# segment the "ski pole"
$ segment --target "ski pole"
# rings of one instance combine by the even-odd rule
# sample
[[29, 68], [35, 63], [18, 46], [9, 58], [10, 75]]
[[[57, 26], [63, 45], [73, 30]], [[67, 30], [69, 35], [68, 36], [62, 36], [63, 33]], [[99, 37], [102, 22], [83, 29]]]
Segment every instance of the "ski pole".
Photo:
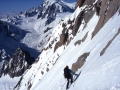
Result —
[[65, 83], [62, 85], [61, 90], [63, 88], [66, 82], [66, 80], [65, 78]]

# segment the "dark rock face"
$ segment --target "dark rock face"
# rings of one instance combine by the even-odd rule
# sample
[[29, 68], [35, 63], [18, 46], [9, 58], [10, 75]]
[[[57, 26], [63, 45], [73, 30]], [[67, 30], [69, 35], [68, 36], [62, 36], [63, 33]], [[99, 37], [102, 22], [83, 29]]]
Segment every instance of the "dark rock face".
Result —
[[85, 0], [77, 0], [76, 7], [77, 9], [78, 5], [80, 7], [84, 4]]
[[6, 37], [4, 36], [9, 37], [10, 37], [16, 40], [17, 40], [21, 39], [20, 34], [21, 33], [19, 28], [16, 27], [6, 22], [0, 21], [0, 33], [2, 33], [1, 37], [2, 36]]
[[81, 7], [85, 5], [91, 5], [92, 6], [94, 1], [96, 0], [77, 0], [76, 7], [77, 9], [77, 7]]
[[98, 0], [98, 1], [95, 5], [96, 14], [99, 15], [101, 7], [101, 5], [102, 1]]
[[107, 49], [115, 39], [120, 33], [120, 27], [118, 31], [115, 35], [108, 43], [103, 49], [100, 53], [100, 56], [102, 56], [105, 52]]
[[77, 62], [73, 63], [72, 66], [72, 70], [75, 72], [84, 65], [85, 62], [90, 53], [91, 52], [87, 52], [85, 53], [84, 53], [78, 58]]
[[63, 45], [65, 45], [68, 40], [68, 35], [69, 37], [68, 30], [67, 31], [66, 26], [63, 22], [62, 26], [63, 26], [62, 34], [60, 36], [60, 41], [56, 43], [54, 50], [54, 52], [55, 52], [57, 48]]
[[[93, 33], [92, 34], [92, 38], [95, 36], [104, 25], [117, 11], [118, 10], [120, 5], [120, 1], [118, 0], [102, 0], [100, 8], [101, 9], [97, 11], [99, 11], [98, 16], [99, 14], [100, 18], [96, 27]], [[99, 0], [98, 1], [97, 3], [101, 3], [100, 2]]]
[[45, 26], [48, 25], [55, 20], [55, 17], [48, 17], [48, 18], [45, 23]]
[[[88, 22], [92, 16], [93, 16], [94, 12], [92, 12], [92, 9], [94, 6], [96, 14], [99, 16], [100, 16], [100, 18], [97, 25], [96, 25], [95, 29], [92, 34], [92, 38], [95, 36], [104, 25], [117, 11], [118, 10], [120, 5], [120, 1], [118, 0], [98, 0], [96, 3], [95, 0], [78, 0], [76, 4], [76, 8], [79, 7], [83, 7], [81, 6], [87, 5], [87, 7], [91, 7], [91, 11], [89, 10], [91, 14], [89, 16], [89, 13], [87, 13], [82, 16], [87, 17], [88, 17], [88, 19], [86, 18], [83, 19]], [[80, 18], [80, 14], [79, 14], [78, 18], [79, 16], [79, 18], [76, 19], [76, 24], [77, 23], [76, 25], [74, 29], [73, 28], [74, 32], [75, 33], [76, 33], [77, 29], [79, 26], [80, 25], [77, 25], [78, 24], [82, 25], [80, 24], [81, 20], [79, 20]], [[85, 10], [82, 10], [83, 13]], [[80, 22], [77, 22], [77, 19], [78, 21]], [[74, 35], [76, 34], [74, 34], [72, 34]]]
[[46, 31], [45, 29], [44, 32], [44, 33], [48, 32], [51, 28], [52, 30], [52, 27], [47, 27]]
[[37, 8], [34, 7], [30, 9], [26, 12], [25, 13], [24, 15], [27, 17], [31, 17], [37, 14]]
[[4, 63], [3, 68], [2, 66], [2, 71], [4, 75], [8, 74], [11, 76], [9, 77], [15, 78], [13, 77], [21, 76], [26, 70], [27, 69], [31, 66], [30, 65], [36, 60], [34, 58], [30, 56], [30, 55], [26, 50], [25, 52], [22, 48], [18, 48], [13, 56], [9, 62]]
[[82, 22], [84, 15], [84, 10], [80, 13], [79, 14], [75, 22], [75, 24], [73, 28], [73, 32], [72, 30], [74, 36], [75, 36]]

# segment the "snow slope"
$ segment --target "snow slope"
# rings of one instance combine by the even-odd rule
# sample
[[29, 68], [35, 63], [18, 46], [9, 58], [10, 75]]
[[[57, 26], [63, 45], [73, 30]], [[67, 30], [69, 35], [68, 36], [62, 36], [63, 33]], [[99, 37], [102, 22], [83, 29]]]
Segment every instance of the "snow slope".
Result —
[[[120, 53], [119, 49], [120, 43], [120, 37], [119, 33], [118, 35], [113, 41], [107, 49], [104, 55], [100, 56], [100, 54], [101, 50], [105, 47], [107, 43], [106, 42], [110, 41], [118, 31], [119, 27], [120, 29], [120, 24], [118, 23], [120, 19], [120, 16], [118, 12], [104, 25], [104, 26], [93, 40], [88, 40], [87, 43], [89, 43], [89, 47], [82, 47], [85, 48], [86, 52], [91, 52], [89, 57], [87, 58], [86, 62], [82, 68], [81, 67], [82, 72], [80, 77], [76, 82], [75, 86], [70, 89], [71, 90], [76, 89], [85, 90], [116, 90], [117, 88], [115, 89], [113, 89], [112, 85], [113, 86], [119, 84], [120, 80], [120, 75], [119, 71], [120, 67], [120, 60], [119, 62], [120, 57]], [[119, 88], [120, 90], [120, 86], [118, 86], [118, 90]], [[120, 34], [120, 31], [119, 32]], [[83, 52], [83, 49], [82, 50]]]
[[[21, 79], [20, 83], [15, 88], [15, 90], [28, 90], [26, 89], [35, 90], [65, 90], [66, 86], [66, 81], [64, 78], [63, 74], [63, 70], [66, 65], [68, 65], [72, 68], [72, 64], [76, 62], [79, 57], [85, 53], [90, 53], [86, 60], [85, 61], [84, 65], [79, 69], [78, 69], [76, 73], [78, 73], [81, 69], [82, 71], [80, 77], [76, 80], [75, 85], [73, 84], [70, 89], [71, 90], [119, 90], [120, 88], [120, 72], [119, 74], [120, 66], [120, 52], [119, 48], [120, 44], [120, 34], [119, 36], [120, 30], [120, 16], [118, 11], [110, 20], [107, 21], [107, 22], [100, 30], [97, 34], [97, 35], [92, 38], [92, 33], [99, 19], [99, 18], [95, 13], [92, 18], [87, 24], [85, 28], [82, 28], [85, 26], [81, 25], [76, 35], [73, 39], [69, 44], [68, 47], [66, 44], [59, 47], [54, 53], [54, 48], [56, 43], [60, 40], [60, 36], [62, 32], [63, 28], [61, 24], [67, 22], [69, 19], [72, 20], [76, 18], [81, 9], [81, 8], [78, 7], [74, 13], [72, 14], [70, 18], [66, 18], [65, 20], [60, 22], [54, 29], [50, 39], [45, 48], [39, 57], [39, 61], [37, 63], [33, 64], [30, 70], [26, 71], [26, 72]], [[80, 44], [75, 45], [75, 44], [78, 40], [82, 40], [86, 33], [88, 33], [86, 39]], [[68, 33], [70, 34], [72, 38], [71, 32]], [[46, 48], [49, 46], [51, 48]], [[86, 7], [82, 7], [83, 9]], [[50, 46], [51, 45], [52, 42], [52, 46]]]
[[[5, 76], [0, 79], [0, 86], [1, 90], [12, 90], [18, 81], [19, 81], [20, 77], [10, 78], [10, 76], [8, 75]], [[11, 81], [12, 81], [12, 82], [11, 83]]]

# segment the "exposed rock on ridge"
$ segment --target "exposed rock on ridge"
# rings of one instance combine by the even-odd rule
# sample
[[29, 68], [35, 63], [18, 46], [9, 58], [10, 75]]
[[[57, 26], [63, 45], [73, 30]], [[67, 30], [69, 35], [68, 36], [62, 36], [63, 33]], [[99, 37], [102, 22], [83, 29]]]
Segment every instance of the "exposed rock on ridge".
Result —
[[[64, 23], [62, 25], [63, 29], [62, 33], [60, 37], [60, 41], [57, 43], [56, 43], [54, 52], [58, 47], [59, 47], [66, 44], [68, 45], [72, 39], [73, 38], [69, 37], [70, 35], [66, 33], [69, 32], [71, 29], [72, 31], [72, 35], [75, 36], [78, 31], [79, 27], [83, 24], [84, 25], [84, 29], [86, 25], [90, 19], [91, 19], [95, 12], [94, 5], [93, 6], [94, 0], [91, 1], [87, 0], [80, 0], [82, 1], [78, 1], [78, 3], [76, 5], [80, 7], [84, 5], [88, 5], [83, 9], [80, 10], [82, 11], [78, 14], [77, 18], [72, 21], [70, 20], [66, 23], [62, 22]], [[68, 26], [65, 24], [69, 24], [71, 26], [69, 28], [65, 27]], [[67, 38], [66, 36], [67, 34]]]
[[25, 70], [29, 68], [30, 66], [35, 60], [34, 58], [30, 56], [30, 55], [26, 50], [25, 52], [22, 48], [18, 48], [16, 51], [16, 53], [15, 53], [10, 61], [5, 63], [4, 64], [2, 68], [2, 70], [4, 74], [4, 75], [8, 74], [11, 76], [9, 77], [15, 78], [13, 77], [21, 76], [25, 71]]
[[[104, 25], [117, 11], [119, 8], [120, 4], [119, 0], [102, 0], [101, 7], [100, 5], [101, 9], [100, 7], [100, 13], [99, 14], [100, 18], [96, 27], [93, 33], [92, 34], [92, 38], [95, 36]], [[101, 1], [99, 0], [98, 0], [97, 4], [98, 3]]]
[[[89, 5], [90, 8], [90, 6], [95, 8], [96, 14], [100, 16], [100, 18], [97, 25], [96, 26], [96, 27], [93, 33], [92, 34], [92, 38], [95, 36], [104, 25], [117, 11], [119, 8], [120, 4], [119, 0], [78, 0], [76, 5], [76, 9], [77, 7], [81, 7], [85, 5]], [[88, 13], [87, 17], [89, 15]], [[96, 1], [98, 2], [95, 2]]]
[[77, 62], [73, 63], [72, 66], [72, 70], [75, 72], [84, 65], [85, 62], [90, 53], [91, 52], [88, 52], [83, 54], [78, 58]]

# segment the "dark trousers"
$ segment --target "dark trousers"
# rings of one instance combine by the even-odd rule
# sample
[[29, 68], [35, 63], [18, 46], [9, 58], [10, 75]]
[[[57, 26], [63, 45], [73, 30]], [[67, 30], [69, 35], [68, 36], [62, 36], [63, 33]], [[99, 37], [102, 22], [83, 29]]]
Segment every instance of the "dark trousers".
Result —
[[69, 78], [67, 78], [67, 84], [66, 89], [70, 88], [69, 87], [69, 83], [70, 81], [68, 80], [71, 80], [71, 85], [73, 82], [73, 77], [72, 76]]

